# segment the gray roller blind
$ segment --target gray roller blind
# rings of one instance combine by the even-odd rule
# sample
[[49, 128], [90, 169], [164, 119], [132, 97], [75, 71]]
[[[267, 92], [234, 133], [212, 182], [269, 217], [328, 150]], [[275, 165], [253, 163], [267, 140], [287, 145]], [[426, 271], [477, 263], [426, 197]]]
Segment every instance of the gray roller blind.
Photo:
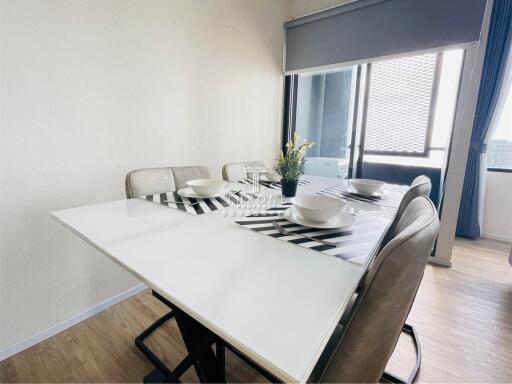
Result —
[[486, 0], [360, 0], [285, 23], [286, 33], [286, 71], [291, 71], [334, 64], [372, 59], [385, 56], [474, 42], [479, 40], [485, 9]]

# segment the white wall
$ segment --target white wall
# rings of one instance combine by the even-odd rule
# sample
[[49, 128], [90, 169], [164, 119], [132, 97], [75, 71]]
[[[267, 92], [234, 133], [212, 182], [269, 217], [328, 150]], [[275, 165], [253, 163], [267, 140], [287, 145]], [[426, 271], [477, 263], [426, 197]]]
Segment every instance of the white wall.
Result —
[[286, 1], [271, 0], [0, 0], [0, 80], [1, 84], [0, 123], [0, 237], [0, 351], [51, 326], [138, 284], [136, 280], [51, 219], [49, 211], [124, 198], [124, 174], [135, 168], [170, 165], [207, 164], [219, 175], [222, 162], [260, 159], [271, 163], [276, 155], [281, 126], [283, 21], [288, 18]]
[[501, 240], [512, 241], [512, 173], [494, 172], [487, 172], [486, 181], [486, 185], [483, 214], [483, 235], [489, 237]]

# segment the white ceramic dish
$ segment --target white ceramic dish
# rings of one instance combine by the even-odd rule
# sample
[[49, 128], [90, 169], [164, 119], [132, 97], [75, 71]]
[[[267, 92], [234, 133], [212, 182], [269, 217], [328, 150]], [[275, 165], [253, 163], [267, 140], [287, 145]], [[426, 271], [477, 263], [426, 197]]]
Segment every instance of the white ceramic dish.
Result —
[[265, 175], [266, 179], [271, 182], [280, 182], [281, 180], [281, 176], [275, 173], [271, 172], [267, 172]]
[[374, 197], [379, 198], [389, 193], [389, 191], [386, 191], [382, 189], [377, 191], [377, 192], [370, 194], [362, 193], [358, 192], [353, 188], [349, 186], [346, 191], [347, 193], [355, 195], [363, 196]]
[[377, 180], [369, 179], [348, 179], [348, 186], [353, 189], [357, 193], [367, 195], [373, 195], [381, 190], [385, 183], [381, 181]]
[[333, 217], [330, 221], [321, 223], [312, 221], [306, 219], [297, 211], [295, 207], [291, 207], [283, 212], [283, 217], [289, 221], [297, 224], [309, 227], [315, 228], [330, 229], [334, 229], [346, 227], [353, 224], [355, 220], [354, 216], [347, 212], [342, 211]]
[[313, 222], [327, 222], [344, 210], [346, 204], [343, 200], [331, 197], [316, 195], [304, 195], [306, 196], [295, 197], [290, 200], [299, 213], [307, 220]]
[[192, 189], [193, 188], [184, 188], [177, 191], [178, 195], [184, 197], [198, 199], [209, 198], [220, 197], [225, 195], [227, 191], [222, 190], [219, 192], [215, 194], [208, 196], [200, 196], [195, 193]]
[[191, 188], [194, 193], [199, 197], [210, 197], [215, 196], [219, 194], [226, 184], [226, 182], [222, 180], [210, 179], [194, 179], [196, 180], [191, 180], [187, 182], [187, 186]]

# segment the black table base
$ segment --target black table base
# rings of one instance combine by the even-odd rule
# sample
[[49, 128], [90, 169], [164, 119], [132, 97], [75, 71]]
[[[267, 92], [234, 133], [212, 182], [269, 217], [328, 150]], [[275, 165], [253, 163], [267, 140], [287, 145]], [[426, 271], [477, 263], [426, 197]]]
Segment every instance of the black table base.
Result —
[[[228, 348], [241, 359], [256, 370], [271, 382], [275, 383], [282, 382], [280, 380], [232, 346], [159, 294], [153, 291], [154, 296], [171, 308], [171, 312], [161, 317], [139, 336], [135, 340], [137, 346], [156, 368], [144, 377], [144, 383], [173, 383], [180, 382], [180, 378], [189, 368], [193, 366], [201, 383], [225, 383], [225, 348]], [[172, 371], [144, 345], [143, 341], [162, 324], [171, 318], [175, 319], [185, 344], [188, 354]], [[215, 344], [215, 353], [213, 348]]]
[[[225, 375], [225, 362], [224, 343], [216, 335], [159, 294], [153, 291], [153, 295], [172, 309], [171, 313], [165, 315], [146, 330], [136, 340], [136, 345], [156, 367], [148, 374], [143, 379], [144, 383], [159, 383], [180, 382], [180, 378], [189, 368], [193, 366], [200, 381], [205, 382], [219, 383], [226, 382]], [[159, 359], [143, 344], [143, 340], [159, 326], [172, 317], [176, 320], [179, 329], [186, 346], [188, 354], [176, 367], [174, 370], [167, 368], [163, 362]], [[215, 354], [212, 347], [215, 343], [216, 347]]]

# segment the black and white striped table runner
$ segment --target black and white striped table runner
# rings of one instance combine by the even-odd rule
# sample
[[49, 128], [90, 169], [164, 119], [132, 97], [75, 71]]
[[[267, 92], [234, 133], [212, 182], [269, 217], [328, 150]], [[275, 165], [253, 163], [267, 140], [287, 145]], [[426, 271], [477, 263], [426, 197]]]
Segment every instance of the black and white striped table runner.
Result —
[[[260, 180], [259, 182], [261, 186], [272, 189], [281, 189], [281, 182], [272, 182], [265, 180]], [[244, 180], [239, 180], [238, 182], [242, 184], [252, 185], [254, 180], [250, 179], [246, 179]], [[298, 183], [299, 186], [308, 185], [306, 184], [311, 184], [311, 181], [307, 180], [299, 180]]]
[[[291, 205], [281, 205], [255, 215], [251, 215], [235, 221], [244, 227], [275, 238], [295, 244], [299, 246], [318, 251], [350, 261], [363, 264], [372, 253], [373, 249], [377, 246], [391, 219], [378, 218], [363, 214], [356, 214], [354, 223], [350, 226], [339, 229], [324, 229], [312, 228], [292, 223], [282, 217], [282, 212]], [[295, 234], [304, 234], [333, 243], [335, 247], [319, 243], [313, 240], [294, 235]], [[289, 234], [281, 234], [273, 226], [274, 221], [278, 222]]]
[[383, 207], [398, 208], [404, 192], [409, 188], [406, 186], [391, 184], [385, 184], [383, 196], [377, 197], [371, 197], [351, 192], [345, 185], [338, 185], [329, 187], [317, 193], [319, 194], [332, 197], [336, 197], [355, 202], [359, 202], [375, 204]]
[[[174, 192], [170, 192], [152, 195], [140, 196], [140, 197], [152, 202], [160, 204], [196, 215], [199, 215], [225, 208], [231, 206], [249, 201], [256, 197], [254, 194], [242, 191], [236, 194], [232, 193], [213, 198], [204, 198], [200, 199], [181, 197], [175, 190]], [[187, 204], [177, 204], [171, 203], [168, 201], [182, 202]]]

